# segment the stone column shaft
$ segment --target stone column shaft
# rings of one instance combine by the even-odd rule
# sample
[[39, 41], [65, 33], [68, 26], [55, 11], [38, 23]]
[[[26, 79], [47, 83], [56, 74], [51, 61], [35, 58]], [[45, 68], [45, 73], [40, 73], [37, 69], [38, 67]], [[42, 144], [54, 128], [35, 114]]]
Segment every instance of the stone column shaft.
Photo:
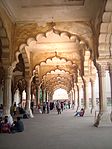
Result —
[[44, 88], [43, 95], [43, 100], [45, 103], [46, 99], [46, 90]]
[[47, 102], [49, 99], [49, 94], [47, 90]]
[[6, 70], [5, 71], [4, 85], [3, 96], [3, 115], [6, 116], [6, 115], [9, 116], [10, 114], [10, 109], [12, 101], [11, 92], [11, 83], [13, 68], [12, 70], [11, 66]]
[[33, 116], [30, 106], [31, 108], [30, 102], [31, 104], [31, 82], [30, 77], [28, 80], [27, 78], [27, 82], [26, 93], [26, 110], [29, 114], [32, 119], [33, 117]]
[[105, 89], [106, 85], [105, 80], [106, 82], [105, 78], [106, 79], [105, 71], [101, 69], [98, 73], [99, 77], [99, 102], [100, 100], [99, 106], [101, 107], [99, 107], [101, 112], [105, 112], [107, 110], [107, 106], [106, 95], [106, 87]]
[[96, 100], [95, 87], [95, 82], [93, 80], [91, 83], [91, 87], [92, 99], [92, 111], [94, 109], [95, 111], [96, 107]]
[[88, 92], [89, 88], [89, 82], [90, 81], [86, 80], [84, 82], [84, 98], [85, 106], [85, 110], [88, 110], [89, 112], [89, 96]]
[[38, 104], [40, 104], [40, 86], [38, 86]]
[[111, 65], [109, 70], [110, 80], [111, 93], [111, 107], [112, 105], [112, 65]]
[[75, 91], [73, 87], [72, 92], [72, 93], [73, 99], [72, 97], [72, 102], [75, 101]]
[[107, 105], [106, 94], [106, 90], [105, 86], [106, 86], [105, 80], [106, 82], [105, 78], [106, 80], [106, 75], [105, 70], [106, 66], [102, 64], [103, 65], [98, 65], [98, 69], [99, 83], [99, 112], [97, 116], [96, 120], [94, 124], [95, 127], [98, 127], [99, 123], [104, 125], [105, 124], [108, 122], [110, 122], [110, 115], [108, 111], [107, 110]]
[[29, 110], [30, 109], [30, 105], [31, 99], [30, 100], [31, 91], [31, 87], [30, 80], [27, 80], [26, 95], [26, 110]]
[[77, 111], [78, 107], [78, 88], [76, 84], [75, 89], [75, 108]]
[[78, 106], [80, 109], [82, 105], [81, 98], [81, 91], [82, 85], [78, 85], [79, 90], [78, 88], [79, 95]]

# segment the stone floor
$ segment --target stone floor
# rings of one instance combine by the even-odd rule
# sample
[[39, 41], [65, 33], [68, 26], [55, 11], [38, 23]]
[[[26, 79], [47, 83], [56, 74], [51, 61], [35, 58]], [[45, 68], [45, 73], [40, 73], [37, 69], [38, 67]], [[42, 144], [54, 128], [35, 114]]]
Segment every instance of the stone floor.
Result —
[[35, 114], [35, 117], [31, 119], [23, 120], [24, 122], [25, 127], [25, 131], [21, 133], [9, 134], [0, 134], [0, 149], [112, 149], [112, 126], [107, 125], [109, 126], [101, 127], [97, 128], [93, 127], [94, 117], [90, 116], [86, 117], [74, 117], [73, 114], [73, 110], [65, 110], [61, 115], [57, 115], [57, 112], [55, 111], [49, 114]]

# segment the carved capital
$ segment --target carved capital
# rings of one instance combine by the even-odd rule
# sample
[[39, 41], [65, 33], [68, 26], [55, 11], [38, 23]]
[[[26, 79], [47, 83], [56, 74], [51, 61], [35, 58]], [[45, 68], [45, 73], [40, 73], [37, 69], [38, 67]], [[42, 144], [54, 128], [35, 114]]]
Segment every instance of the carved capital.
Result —
[[78, 88], [82, 88], [83, 83], [82, 85], [82, 83], [77, 83], [78, 87]]
[[112, 74], [112, 63], [108, 63], [109, 73]]
[[105, 77], [106, 75], [106, 67], [107, 67], [106, 63], [100, 63], [102, 64], [97, 64], [98, 73], [99, 77]]
[[10, 66], [5, 68], [4, 67], [5, 73], [5, 78], [10, 78], [11, 80], [13, 73], [14, 67]]
[[83, 76], [83, 80], [84, 84], [88, 84], [90, 81], [90, 77], [88, 76]]

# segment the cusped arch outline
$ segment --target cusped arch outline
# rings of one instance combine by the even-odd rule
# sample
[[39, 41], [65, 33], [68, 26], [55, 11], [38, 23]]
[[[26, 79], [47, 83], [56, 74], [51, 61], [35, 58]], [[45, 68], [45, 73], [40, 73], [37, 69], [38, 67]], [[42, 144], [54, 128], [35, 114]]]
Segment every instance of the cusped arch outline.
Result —
[[51, 60], [51, 61], [55, 58], [59, 59], [61, 61], [62, 60], [66, 60], [64, 61], [69, 62], [73, 65], [76, 65], [77, 67], [77, 64], [72, 62], [71, 60], [64, 57], [61, 57], [56, 54], [53, 56], [49, 57], [43, 61], [42, 60], [39, 64], [38, 63], [35, 67], [39, 65], [39, 66], [43, 63], [47, 64], [47, 61], [50, 60]]
[[30, 72], [30, 63], [28, 54], [26, 50], [25, 51], [26, 44], [21, 44], [19, 47], [19, 48], [18, 52], [17, 50], [15, 54], [16, 58], [16, 61], [13, 62], [15, 65], [16, 68], [16, 64], [19, 63], [19, 55], [22, 54], [22, 57], [24, 61], [25, 68], [25, 72]]
[[64, 71], [65, 73], [72, 74], [70, 72], [65, 70], [66, 69], [57, 68], [53, 68], [55, 69], [51, 69], [51, 70], [46, 72], [42, 77], [43, 80], [43, 77], [47, 75], [47, 74], [52, 72], [53, 70], [54, 72], [58, 70], [60, 71]]
[[9, 62], [9, 57], [10, 59], [9, 55], [10, 57], [9, 43], [9, 41], [5, 27], [4, 27], [2, 19], [0, 17], [0, 38], [1, 52], [2, 52], [1, 55], [2, 53], [1, 58], [3, 65], [7, 62]]
[[49, 89], [51, 87], [52, 88], [54, 86], [62, 84], [68, 87], [70, 87], [71, 86], [70, 81], [67, 85], [66, 82], [62, 81], [60, 82], [54, 82], [48, 85]]
[[84, 38], [79, 35], [75, 33], [71, 33], [66, 31], [59, 30], [54, 28], [51, 29], [46, 31], [47, 32], [42, 32], [38, 34], [37, 35], [35, 40], [37, 40], [38, 41], [40, 37], [43, 38], [41, 37], [47, 38], [50, 32], [51, 32], [59, 36], [60, 37], [66, 37], [70, 40], [74, 40], [73, 41], [85, 44], [85, 45], [88, 49], [89, 45], [89, 43], [85, 40], [84, 39]]
[[[58, 76], [55, 77], [53, 77], [46, 82], [46, 85], [49, 81], [58, 80], [58, 77], [57, 79]], [[64, 79], [69, 81], [71, 80], [67, 78], [63, 76], [59, 78]]]
[[[58, 77], [54, 77], [52, 78], [45, 83], [46, 86], [50, 83], [54, 82], [59, 81], [57, 78]], [[67, 78], [63, 77], [61, 77], [60, 81], [64, 80], [66, 80], [66, 82], [67, 82], [71, 81]]]

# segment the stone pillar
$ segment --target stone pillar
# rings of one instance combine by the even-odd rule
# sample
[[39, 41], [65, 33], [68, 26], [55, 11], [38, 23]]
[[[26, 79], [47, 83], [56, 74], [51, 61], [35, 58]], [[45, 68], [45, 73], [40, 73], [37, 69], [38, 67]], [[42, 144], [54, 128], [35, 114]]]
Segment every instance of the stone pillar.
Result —
[[76, 108], [75, 107], [75, 89], [73, 87], [72, 92], [72, 97], [73, 95], [71, 106], [72, 104], [72, 109]]
[[94, 113], [96, 109], [96, 100], [95, 87], [95, 81], [92, 80], [91, 83], [91, 88], [92, 98], [91, 103], [92, 101], [92, 106], [91, 113]]
[[3, 104], [3, 86], [1, 84], [0, 89], [0, 104]]
[[68, 94], [68, 99], [71, 100], [71, 90]]
[[44, 88], [43, 93], [43, 101], [46, 102], [46, 90]]
[[75, 92], [75, 108], [77, 112], [78, 109], [78, 86], [76, 85], [74, 86]]
[[112, 122], [112, 64], [110, 64], [109, 67], [109, 72], [110, 78], [110, 82], [111, 94], [111, 110], [110, 119]]
[[38, 86], [38, 106], [40, 103], [40, 86]]
[[31, 110], [30, 106], [31, 100], [31, 79], [30, 78], [26, 80], [27, 84], [26, 89], [26, 110], [32, 119], [34, 117]]
[[49, 94], [47, 90], [47, 95], [46, 100], [48, 103], [49, 98]]
[[105, 71], [106, 67], [103, 63], [102, 65], [98, 65], [98, 69], [99, 83], [99, 112], [95, 121], [94, 126], [97, 127], [99, 126], [99, 122], [101, 126], [102, 125], [105, 125], [106, 123], [106, 126], [109, 121], [110, 123], [110, 114], [107, 110], [107, 105], [106, 94], [106, 90], [105, 86], [107, 85], [105, 83], [106, 79], [105, 81], [106, 77], [106, 73]]
[[111, 93], [111, 107], [112, 105], [112, 64], [111, 66], [110, 64], [109, 69], [110, 81]]
[[84, 107], [86, 114], [89, 114], [90, 113], [89, 104], [89, 93], [88, 95], [89, 91], [88, 93], [89, 89], [89, 79], [88, 78], [84, 78], [84, 100], [85, 104], [84, 102]]
[[70, 93], [70, 102], [72, 105], [73, 97], [73, 90], [71, 90]]
[[13, 70], [13, 67], [11, 66], [7, 69], [5, 69], [4, 83], [3, 98], [3, 116], [9, 116], [10, 114], [10, 110], [12, 102], [11, 89], [11, 82]]
[[81, 98], [81, 94], [82, 84], [80, 83], [78, 83], [78, 109], [80, 112], [82, 105]]
[[76, 101], [75, 100], [75, 91], [73, 87], [72, 92], [72, 102]]
[[106, 85], [106, 81], [105, 83], [106, 79], [106, 74], [105, 69], [102, 65], [98, 70], [99, 82], [99, 103], [100, 101], [99, 105], [100, 107], [99, 108], [101, 112], [103, 112], [107, 111], [107, 106], [106, 93], [106, 87], [105, 89]]
[[38, 106], [38, 87], [36, 87], [36, 91], [35, 95], [36, 101], [36, 109]]

